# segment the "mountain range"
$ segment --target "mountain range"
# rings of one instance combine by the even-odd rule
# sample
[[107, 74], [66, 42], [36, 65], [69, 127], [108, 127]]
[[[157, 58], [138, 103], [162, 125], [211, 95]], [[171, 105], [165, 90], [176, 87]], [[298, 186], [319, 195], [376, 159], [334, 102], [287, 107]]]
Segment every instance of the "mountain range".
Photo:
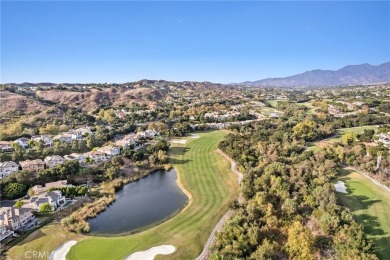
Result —
[[390, 61], [376, 66], [365, 63], [360, 65], [349, 65], [337, 70], [314, 70], [295, 75], [282, 78], [268, 78], [256, 81], [248, 81], [240, 83], [239, 85], [244, 85], [264, 87], [312, 87], [335, 86], [362, 85], [368, 84], [390, 82]]

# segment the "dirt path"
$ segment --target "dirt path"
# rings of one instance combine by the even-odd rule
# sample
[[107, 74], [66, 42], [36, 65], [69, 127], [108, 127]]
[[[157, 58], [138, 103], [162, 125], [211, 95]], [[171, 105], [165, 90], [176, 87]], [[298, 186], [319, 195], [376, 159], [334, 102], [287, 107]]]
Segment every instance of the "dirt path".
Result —
[[[220, 220], [214, 228], [211, 233], [201, 253], [196, 259], [197, 260], [204, 260], [209, 259], [211, 245], [215, 242], [216, 238], [216, 236], [215, 238], [216, 233], [221, 231], [225, 223], [232, 213], [230, 209]], [[228, 156], [222, 151], [219, 149], [216, 151], [220, 154], [231, 163], [231, 171], [237, 175], [238, 177], [237, 181], [239, 187], [243, 178], [243, 174], [237, 170], [237, 163]], [[239, 203], [243, 202], [242, 201], [242, 197], [240, 193], [238, 200]]]

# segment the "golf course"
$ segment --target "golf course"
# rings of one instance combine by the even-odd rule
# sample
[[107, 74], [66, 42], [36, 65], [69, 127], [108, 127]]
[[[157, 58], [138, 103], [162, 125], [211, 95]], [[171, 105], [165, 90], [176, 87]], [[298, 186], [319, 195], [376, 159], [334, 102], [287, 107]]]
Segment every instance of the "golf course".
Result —
[[230, 169], [230, 163], [216, 152], [218, 144], [228, 132], [224, 131], [198, 132], [196, 136], [182, 138], [187, 143], [172, 143], [169, 152], [170, 162], [177, 171], [179, 184], [189, 197], [189, 204], [177, 215], [163, 223], [140, 233], [130, 235], [114, 237], [98, 237], [69, 234], [69, 240], [66, 236], [58, 238], [59, 224], [52, 224], [32, 234], [24, 241], [10, 250], [9, 255], [11, 259], [18, 259], [27, 250], [38, 250], [49, 251], [72, 239], [80, 241], [72, 247], [67, 255], [67, 259], [123, 259], [132, 253], [163, 245], [171, 245], [177, 248], [175, 252], [165, 256], [159, 255], [157, 259], [194, 259], [201, 251], [211, 232], [220, 219], [228, 211], [228, 202], [238, 197], [237, 176]]
[[354, 171], [348, 170], [343, 170], [338, 181], [342, 181], [346, 183], [348, 194], [338, 193], [338, 196], [342, 204], [350, 208], [355, 217], [358, 222], [363, 224], [365, 232], [375, 245], [375, 252], [379, 259], [390, 259], [390, 217], [389, 213], [390, 207], [390, 192], [381, 187], [378, 186], [366, 177]]

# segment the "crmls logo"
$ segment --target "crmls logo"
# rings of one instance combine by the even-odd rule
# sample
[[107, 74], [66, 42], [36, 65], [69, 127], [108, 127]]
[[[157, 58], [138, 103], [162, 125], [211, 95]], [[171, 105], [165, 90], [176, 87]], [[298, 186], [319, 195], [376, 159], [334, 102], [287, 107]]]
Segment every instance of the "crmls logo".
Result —
[[40, 251], [28, 250], [30, 251], [26, 251], [24, 255], [25, 255], [25, 258], [30, 259], [49, 259], [52, 253], [53, 252], [47, 251]]

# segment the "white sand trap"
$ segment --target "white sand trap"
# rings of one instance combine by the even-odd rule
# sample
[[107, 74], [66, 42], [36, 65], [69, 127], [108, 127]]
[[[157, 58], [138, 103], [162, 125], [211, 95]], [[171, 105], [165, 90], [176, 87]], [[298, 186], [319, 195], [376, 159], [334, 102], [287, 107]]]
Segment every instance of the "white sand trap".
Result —
[[199, 138], [200, 136], [196, 134], [192, 134], [191, 133], [190, 138]]
[[337, 192], [346, 193], [348, 193], [344, 182], [343, 181], [339, 181], [335, 184], [334, 185], [334, 186]]
[[52, 260], [66, 260], [66, 256], [69, 251], [71, 247], [77, 243], [77, 241], [73, 240], [72, 240], [65, 243], [59, 247], [51, 253], [49, 259]]
[[153, 247], [145, 251], [136, 252], [126, 257], [124, 260], [153, 260], [155, 256], [160, 254], [165, 255], [171, 254], [172, 253], [176, 250], [174, 246], [170, 245], [163, 245], [161, 246]]
[[182, 144], [186, 144], [187, 140], [182, 139], [184, 140], [174, 139], [169, 142], [173, 143]]

